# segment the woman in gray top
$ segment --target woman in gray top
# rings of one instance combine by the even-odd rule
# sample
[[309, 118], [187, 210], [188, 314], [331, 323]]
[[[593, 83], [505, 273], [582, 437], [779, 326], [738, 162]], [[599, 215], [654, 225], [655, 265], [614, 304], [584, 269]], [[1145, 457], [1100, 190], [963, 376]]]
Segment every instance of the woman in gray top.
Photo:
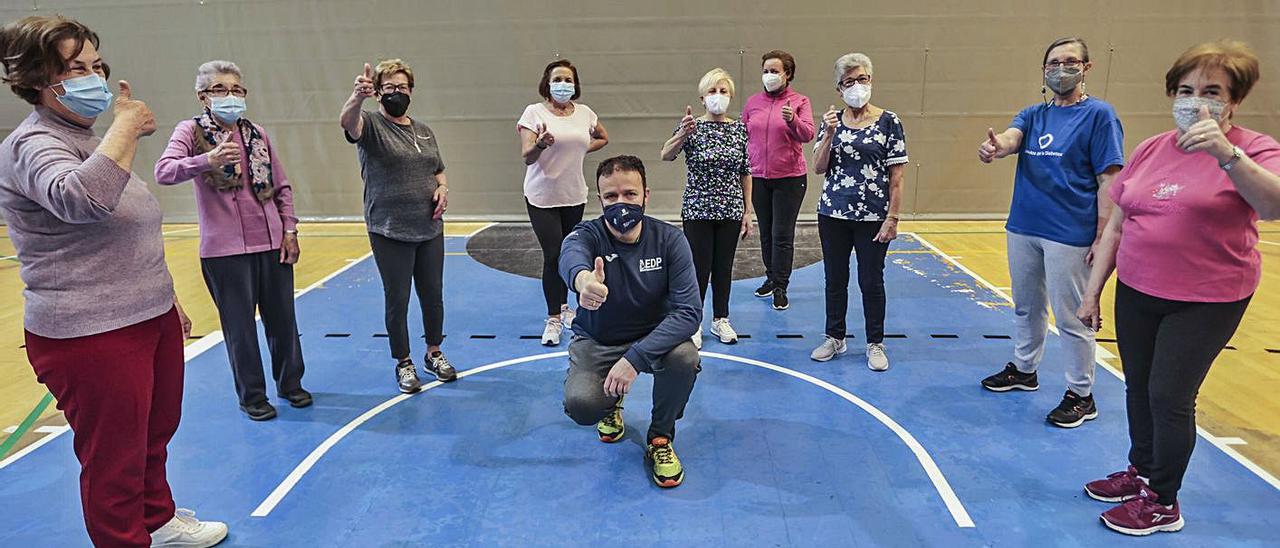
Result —
[[[364, 184], [364, 214], [374, 255], [384, 287], [385, 321], [400, 391], [406, 393], [417, 392], [422, 386], [410, 356], [407, 315], [411, 285], [415, 286], [421, 306], [428, 347], [424, 368], [442, 382], [456, 380], [456, 371], [439, 349], [443, 339], [443, 279], [444, 241], [442, 217], [447, 207], [448, 191], [445, 169], [434, 133], [425, 123], [410, 118], [407, 113], [414, 86], [412, 69], [397, 58], [381, 61], [374, 69], [368, 63], [355, 79], [353, 93], [343, 107], [340, 121], [347, 140], [356, 145]], [[378, 112], [363, 111], [360, 106], [369, 97], [378, 97]]]
[[[159, 203], [131, 170], [139, 139], [156, 131], [154, 116], [143, 102], [133, 99], [128, 82], [120, 81], [115, 101], [106, 81], [110, 71], [98, 52], [99, 36], [81, 23], [59, 16], [31, 16], [0, 28], [0, 58], [4, 71], [2, 81], [35, 109], [0, 145], [0, 208], [19, 259], [24, 287], [27, 356], [39, 380], [55, 397], [74, 435], [74, 450], [83, 469], [80, 478], [82, 506], [88, 537], [98, 546], [212, 546], [228, 535], [225, 523], [197, 521], [191, 511], [176, 509], [166, 478], [167, 445], [179, 424], [183, 389], [183, 342], [191, 327], [176, 301], [172, 280], [165, 264]], [[91, 126], [111, 106], [115, 117], [102, 138], [96, 137]]]

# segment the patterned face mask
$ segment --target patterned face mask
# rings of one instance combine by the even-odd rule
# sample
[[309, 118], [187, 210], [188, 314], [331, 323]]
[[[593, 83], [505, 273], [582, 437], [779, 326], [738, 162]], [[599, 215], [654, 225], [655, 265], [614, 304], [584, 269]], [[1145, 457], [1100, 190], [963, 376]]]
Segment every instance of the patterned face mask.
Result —
[[607, 224], [619, 232], [625, 234], [642, 221], [645, 206], [621, 202], [617, 202], [604, 208], [603, 213], [603, 217]]
[[1201, 97], [1179, 97], [1174, 100], [1172, 108], [1172, 114], [1176, 125], [1180, 133], [1184, 133], [1199, 120], [1199, 112], [1202, 107], [1207, 107], [1213, 120], [1220, 123], [1227, 103], [1216, 99]]

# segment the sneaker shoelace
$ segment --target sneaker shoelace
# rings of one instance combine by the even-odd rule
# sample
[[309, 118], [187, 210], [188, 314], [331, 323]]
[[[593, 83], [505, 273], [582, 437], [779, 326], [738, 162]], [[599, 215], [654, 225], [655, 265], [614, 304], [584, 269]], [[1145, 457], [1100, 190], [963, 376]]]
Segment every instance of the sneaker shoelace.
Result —
[[655, 446], [653, 453], [653, 458], [656, 463], [662, 465], [670, 465], [675, 463], [675, 455], [673, 450], [670, 445], [662, 445], [660, 446]]
[[175, 516], [174, 516], [185, 532], [193, 532], [201, 526], [201, 522], [197, 519], [196, 519], [194, 511], [187, 509], [180, 508], [175, 510]]
[[824, 344], [830, 351], [835, 352], [839, 350], [840, 345], [840, 341], [828, 335], [825, 337]]
[[407, 362], [400, 364], [397, 368], [398, 379], [402, 382], [406, 382], [416, 378], [416, 372], [415, 372], [411, 362]]
[[563, 325], [561, 318], [557, 317], [548, 317], [545, 322], [548, 328], [554, 327], [557, 328], [561, 328]]
[[437, 371], [446, 374], [453, 372], [453, 367], [447, 358], [443, 354], [439, 354], [432, 357], [431, 362]]
[[881, 357], [885, 356], [885, 347], [881, 344], [876, 343], [868, 344], [868, 353], [870, 357]]
[[614, 411], [610, 412], [602, 421], [604, 425], [613, 428], [620, 428], [619, 420], [622, 407], [615, 407]]
[[727, 336], [736, 337], [736, 332], [730, 324], [727, 318], [721, 318], [723, 319], [713, 320], [713, 324], [716, 328], [719, 334]]

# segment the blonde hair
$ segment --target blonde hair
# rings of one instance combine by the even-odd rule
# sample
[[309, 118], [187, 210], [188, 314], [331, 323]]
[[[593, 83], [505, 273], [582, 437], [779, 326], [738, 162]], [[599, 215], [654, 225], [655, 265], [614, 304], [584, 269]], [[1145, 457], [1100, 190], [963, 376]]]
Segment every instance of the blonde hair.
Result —
[[728, 72], [721, 68], [714, 68], [706, 73], [701, 79], [698, 86], [698, 92], [700, 96], [706, 95], [708, 91], [721, 82], [726, 82], [730, 95], [736, 96], [735, 84], [732, 78]]
[[383, 80], [397, 73], [403, 73], [407, 78], [410, 89], [414, 88], [414, 77], [412, 69], [399, 58], [381, 60], [375, 68], [375, 88], [381, 88]]
[[1229, 78], [1228, 94], [1233, 102], [1240, 103], [1249, 93], [1260, 77], [1259, 61], [1255, 53], [1243, 42], [1231, 40], [1220, 40], [1196, 45], [1182, 53], [1166, 74], [1166, 93], [1170, 96], [1175, 95], [1182, 80], [1189, 73], [1197, 69], [1222, 68]]

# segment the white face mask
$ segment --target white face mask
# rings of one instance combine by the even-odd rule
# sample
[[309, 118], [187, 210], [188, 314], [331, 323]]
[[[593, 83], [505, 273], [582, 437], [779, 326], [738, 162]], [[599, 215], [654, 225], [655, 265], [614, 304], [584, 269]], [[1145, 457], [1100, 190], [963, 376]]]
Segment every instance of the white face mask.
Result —
[[549, 85], [549, 90], [552, 97], [557, 103], [566, 103], [571, 99], [575, 92], [575, 85], [570, 82], [551, 82]]
[[714, 115], [721, 115], [725, 113], [730, 103], [730, 96], [722, 94], [709, 94], [704, 97], [704, 103], [708, 112]]
[[762, 82], [766, 90], [770, 92], [774, 92], [783, 87], [784, 81], [783, 77], [779, 74], [775, 73], [762, 73]]
[[871, 86], [863, 84], [855, 84], [843, 90], [842, 96], [845, 103], [851, 108], [860, 109], [868, 103], [871, 96]]
[[1199, 121], [1199, 111], [1202, 106], [1208, 107], [1210, 117], [1220, 123], [1227, 104], [1219, 100], [1203, 97], [1179, 97], [1173, 101], [1172, 112], [1175, 123], [1180, 133], [1184, 133], [1193, 125]]

